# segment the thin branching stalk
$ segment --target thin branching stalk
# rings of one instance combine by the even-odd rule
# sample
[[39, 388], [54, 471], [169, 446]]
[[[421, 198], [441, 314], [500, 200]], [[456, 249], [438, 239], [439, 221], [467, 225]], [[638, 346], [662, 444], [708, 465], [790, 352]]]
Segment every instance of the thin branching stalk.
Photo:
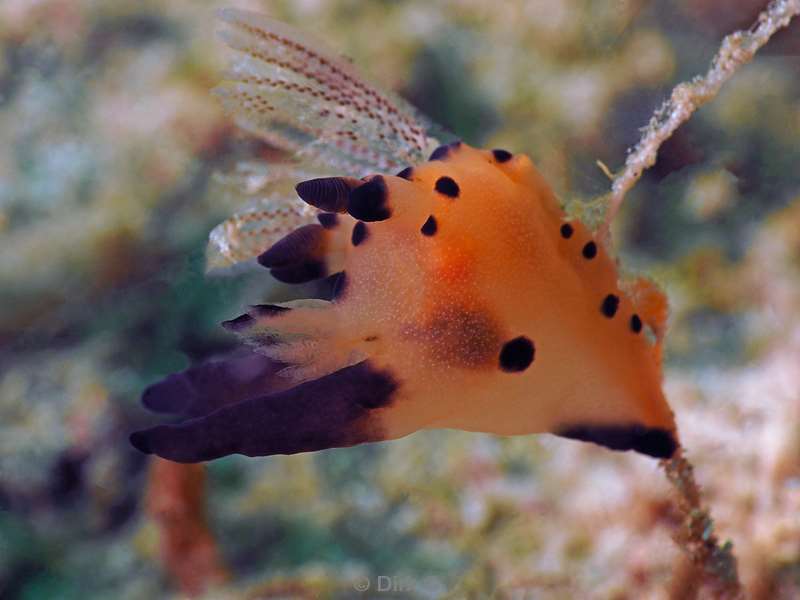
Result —
[[[699, 107], [714, 99], [724, 83], [734, 75], [738, 69], [752, 60], [758, 50], [767, 43], [774, 33], [789, 24], [792, 19], [800, 13], [800, 0], [773, 0], [748, 30], [735, 32], [725, 37], [707, 73], [676, 85], [670, 96], [655, 112], [642, 132], [641, 140], [629, 153], [622, 171], [612, 177], [612, 188], [607, 200], [605, 219], [598, 232], [599, 238], [607, 243], [611, 223], [621, 207], [626, 195], [633, 187], [646, 169], [655, 164], [659, 148]], [[702, 573], [702, 581], [715, 598], [740, 599], [743, 594], [732, 545], [729, 541], [721, 544], [714, 532], [713, 521], [707, 508], [702, 506], [700, 490], [695, 481], [692, 466], [680, 449], [671, 460], [661, 462], [668, 480], [676, 492], [676, 506], [681, 523], [673, 534], [678, 545], [686, 554], [694, 566]]]
[[673, 90], [670, 97], [655, 112], [647, 125], [639, 142], [629, 153], [622, 171], [613, 177], [612, 189], [608, 198], [605, 221], [600, 227], [599, 236], [604, 242], [608, 240], [609, 227], [620, 208], [627, 194], [639, 179], [645, 170], [655, 164], [659, 148], [699, 107], [715, 98], [723, 84], [734, 75], [739, 68], [751, 61], [758, 50], [765, 45], [776, 31], [788, 25], [791, 20], [800, 13], [800, 0], [773, 0], [748, 30], [735, 32], [725, 37], [705, 76], [697, 76], [690, 81], [678, 84]]
[[739, 580], [736, 560], [731, 541], [720, 543], [714, 531], [714, 525], [709, 510], [702, 506], [700, 489], [695, 480], [692, 466], [680, 448], [672, 458], [661, 462], [668, 480], [676, 492], [676, 507], [680, 523], [673, 535], [677, 544], [688, 556], [691, 562], [702, 574], [702, 581], [713, 597], [728, 600], [742, 598], [742, 588]]

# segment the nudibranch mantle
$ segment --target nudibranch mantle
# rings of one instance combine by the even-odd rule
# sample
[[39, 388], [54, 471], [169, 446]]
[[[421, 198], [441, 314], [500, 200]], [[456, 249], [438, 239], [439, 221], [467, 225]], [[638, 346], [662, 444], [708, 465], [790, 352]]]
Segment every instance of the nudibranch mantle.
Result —
[[[429, 161], [397, 174], [313, 180], [297, 186], [303, 200], [323, 210], [317, 224], [297, 229], [258, 258], [277, 278], [294, 284], [339, 273], [338, 289], [332, 301], [311, 300], [259, 306], [226, 324], [270, 360], [284, 366], [278, 390], [229, 404], [179, 425], [164, 425], [134, 434], [132, 441], [140, 449], [179, 461], [205, 460], [232, 453], [255, 455], [298, 452], [398, 438], [421, 429], [448, 428], [512, 435], [548, 432], [662, 458], [671, 456], [678, 444], [674, 418], [661, 389], [661, 339], [666, 311], [662, 297], [645, 279], [623, 287], [614, 261], [579, 220], [569, 220], [546, 182], [527, 156], [502, 150], [482, 151], [459, 142], [438, 148]], [[645, 327], [655, 334], [655, 343], [645, 335]]]

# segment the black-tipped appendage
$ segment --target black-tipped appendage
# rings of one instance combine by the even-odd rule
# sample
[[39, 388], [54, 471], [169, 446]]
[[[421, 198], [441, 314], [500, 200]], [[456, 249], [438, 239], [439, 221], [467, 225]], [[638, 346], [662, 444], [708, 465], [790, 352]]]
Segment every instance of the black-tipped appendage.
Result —
[[361, 183], [357, 179], [341, 177], [327, 177], [308, 180], [297, 184], [295, 189], [301, 199], [307, 203], [328, 212], [346, 212], [350, 191]]
[[284, 237], [259, 256], [257, 260], [263, 266], [269, 268], [278, 268], [292, 266], [306, 261], [310, 258], [318, 258], [322, 253], [322, 246], [324, 242], [324, 228], [318, 224], [309, 224], [295, 230]]
[[310, 224], [299, 228], [281, 239], [257, 258], [258, 263], [270, 269], [273, 276], [280, 281], [293, 284], [303, 283], [327, 276], [327, 270], [324, 257], [325, 253], [326, 234], [324, 226], [317, 224]]
[[377, 420], [372, 415], [373, 409], [384, 407], [391, 403], [397, 384], [389, 373], [377, 369], [364, 361], [317, 379], [306, 382], [284, 391], [225, 406], [205, 416], [174, 425], [163, 425], [133, 433], [130, 437], [131, 444], [141, 451], [178, 462], [188, 463], [205, 461], [236, 453], [251, 456], [298, 453], [351, 445], [383, 439], [384, 435]]
[[457, 140], [448, 144], [437, 147], [432, 153], [429, 157], [428, 161], [444, 160], [448, 158], [450, 154], [458, 149], [461, 145], [461, 141]]
[[678, 445], [673, 432], [662, 428], [651, 428], [640, 424], [620, 425], [603, 425], [583, 424], [563, 428], [557, 432], [558, 436], [584, 441], [592, 442], [618, 451], [633, 450], [652, 457], [666, 459], [673, 455]]
[[269, 393], [286, 387], [287, 379], [275, 376], [285, 365], [257, 353], [242, 350], [228, 357], [199, 364], [177, 373], [172, 374], [145, 389], [142, 395], [142, 402], [145, 407], [154, 412], [179, 415], [190, 418], [205, 415], [224, 406]]

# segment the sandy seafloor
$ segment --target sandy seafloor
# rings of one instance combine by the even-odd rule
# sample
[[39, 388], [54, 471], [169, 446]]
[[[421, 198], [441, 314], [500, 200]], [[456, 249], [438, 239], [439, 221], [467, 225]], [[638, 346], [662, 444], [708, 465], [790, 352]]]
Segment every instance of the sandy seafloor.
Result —
[[[251, 146], [233, 128], [208, 90], [219, 80], [227, 51], [213, 35], [215, 1], [4, 0], [0, 5], [0, 598], [167, 598], [206, 588], [206, 598], [689, 598], [702, 586], [671, 539], [670, 491], [655, 460], [546, 436], [504, 437], [432, 430], [394, 442], [288, 457], [222, 459], [207, 465], [207, 526], [188, 540], [204, 539], [206, 552], [188, 565], [164, 556], [157, 500], [147, 494], [149, 461], [127, 444], [128, 432], [157, 421], [138, 404], [142, 389], [162, 376], [231, 347], [233, 340], [217, 323], [240, 313], [246, 303], [285, 299], [290, 292], [256, 269], [207, 280], [202, 271], [207, 232], [235, 208], [214, 174], [229, 171]], [[800, 28], [777, 37], [664, 147], [658, 163], [635, 188], [615, 224], [614, 244], [626, 270], [650, 274], [667, 290], [671, 305], [664, 385], [721, 539], [732, 539], [746, 592], [752, 598], [800, 598]], [[676, 2], [547, 0], [499, 3], [476, 0], [281, 2], [231, 2], [262, 10], [316, 34], [469, 143], [529, 153], [564, 200], [591, 199], [609, 186], [595, 160], [617, 169], [654, 108], [676, 83], [705, 70], [724, 33], [750, 23], [760, 3], [686, 0]]]

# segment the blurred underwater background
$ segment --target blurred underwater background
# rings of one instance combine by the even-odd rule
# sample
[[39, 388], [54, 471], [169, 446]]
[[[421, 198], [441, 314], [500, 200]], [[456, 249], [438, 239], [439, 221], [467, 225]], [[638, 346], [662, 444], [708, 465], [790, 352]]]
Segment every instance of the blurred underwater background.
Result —
[[[264, 12], [315, 36], [352, 59], [357, 67], [471, 145], [528, 153], [564, 202], [590, 200], [608, 191], [609, 182], [596, 160], [618, 169], [652, 113], [676, 83], [705, 72], [725, 33], [750, 25], [766, 2], [755, 0], [508, 0], [395, 0], [174, 1], [3, 0], [0, 10], [0, 599], [144, 598], [693, 598], [703, 580], [669, 536], [674, 519], [667, 483], [655, 460], [544, 435], [510, 438], [450, 431], [425, 431], [397, 441], [308, 454], [253, 459], [237, 456], [183, 468], [139, 454], [128, 442], [129, 432], [158, 422], [139, 404], [142, 390], [165, 375], [232, 349], [237, 341], [218, 325], [250, 304], [303, 296], [256, 268], [206, 277], [204, 255], [209, 232], [239, 205], [226, 177], [242, 159], [281, 159], [266, 144], [238, 131], [209, 91], [221, 80], [229, 51], [215, 36], [215, 10], [230, 4]], [[800, 23], [794, 21], [662, 147], [658, 161], [634, 188], [614, 225], [613, 244], [626, 271], [652, 275], [670, 296], [671, 312], [665, 359], [665, 388], [720, 538], [732, 541], [748, 598], [800, 598]]]

